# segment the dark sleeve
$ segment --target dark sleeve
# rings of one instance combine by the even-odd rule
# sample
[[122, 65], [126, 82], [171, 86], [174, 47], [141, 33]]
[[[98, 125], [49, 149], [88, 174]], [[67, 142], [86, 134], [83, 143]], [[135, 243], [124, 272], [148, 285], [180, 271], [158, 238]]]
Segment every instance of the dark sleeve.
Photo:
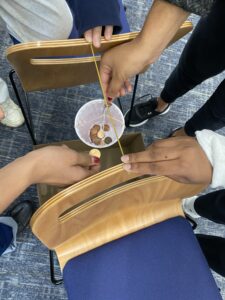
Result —
[[99, 26], [114, 25], [114, 33], [119, 32], [121, 28], [120, 13], [120, 8], [118, 0], [70, 0], [67, 2], [73, 2], [75, 22], [79, 35], [79, 36], [83, 36], [84, 32], [95, 27]]
[[194, 13], [201, 16], [205, 16], [206, 15], [210, 12], [212, 5], [215, 1], [216, 0], [165, 0], [168, 2], [172, 4], [176, 5], [189, 12]]

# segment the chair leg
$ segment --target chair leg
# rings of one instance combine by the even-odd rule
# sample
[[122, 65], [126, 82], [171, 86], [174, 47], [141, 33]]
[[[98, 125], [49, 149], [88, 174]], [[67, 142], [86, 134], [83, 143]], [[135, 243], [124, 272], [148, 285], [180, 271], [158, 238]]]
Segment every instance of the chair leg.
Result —
[[50, 266], [50, 271], [51, 281], [54, 285], [58, 285], [62, 284], [63, 280], [61, 277], [61, 279], [57, 279], [55, 276], [54, 258], [54, 252], [51, 250], [49, 250]]
[[30, 126], [32, 130], [34, 136], [35, 136], [33, 122], [31, 112], [30, 105], [28, 97], [28, 95], [24, 90], [25, 101], [27, 113], [28, 118]]
[[132, 112], [135, 100], [137, 87], [139, 78], [139, 75], [136, 75], [134, 87], [132, 98], [131, 102], [129, 115], [128, 117], [128, 121], [126, 123], [126, 127], [129, 127], [132, 114]]
[[[9, 78], [13, 88], [15, 94], [19, 105], [22, 111], [28, 131], [32, 141], [33, 145], [37, 145], [37, 142], [35, 138], [33, 127], [32, 120], [31, 116], [29, 103], [27, 98], [27, 94], [25, 92], [26, 105], [27, 111], [28, 113], [26, 114], [26, 112], [23, 104], [18, 91], [14, 78], [15, 71], [13, 70], [11, 70], [9, 74]], [[28, 114], [28, 117], [27, 115]]]
[[119, 107], [123, 115], [123, 109], [120, 98], [118, 96], [117, 100]]

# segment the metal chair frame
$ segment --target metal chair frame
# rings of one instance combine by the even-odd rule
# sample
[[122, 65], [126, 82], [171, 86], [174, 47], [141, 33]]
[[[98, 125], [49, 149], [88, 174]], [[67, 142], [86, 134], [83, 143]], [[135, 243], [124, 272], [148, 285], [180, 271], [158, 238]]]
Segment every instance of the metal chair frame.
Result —
[[[18, 104], [22, 111], [25, 121], [25, 123], [33, 145], [37, 145], [38, 143], [35, 133], [32, 117], [29, 101], [28, 97], [28, 93], [23, 89], [23, 90], [25, 101], [22, 101], [22, 97], [20, 95], [19, 90], [17, 86], [16, 81], [14, 77], [16, 72], [12, 69], [9, 73], [9, 78], [13, 88]], [[137, 75], [135, 79], [134, 87], [132, 96], [131, 100], [130, 109], [128, 120], [126, 124], [127, 127], [129, 127], [132, 113], [133, 107], [135, 103], [136, 94], [138, 83], [139, 75]], [[117, 98], [118, 104], [123, 114], [123, 109], [121, 101], [119, 97]]]

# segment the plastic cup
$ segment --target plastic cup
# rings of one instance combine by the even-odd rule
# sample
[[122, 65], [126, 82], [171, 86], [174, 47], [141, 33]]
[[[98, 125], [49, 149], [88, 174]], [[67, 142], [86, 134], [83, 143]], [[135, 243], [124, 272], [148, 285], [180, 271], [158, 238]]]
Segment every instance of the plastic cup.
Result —
[[[81, 107], [77, 113], [75, 117], [74, 127], [77, 134], [81, 141], [87, 145], [94, 148], [105, 148], [111, 146], [117, 142], [117, 138], [113, 128], [111, 120], [106, 108], [105, 108], [103, 99], [97, 99], [88, 102]], [[91, 141], [90, 135], [90, 131], [92, 127], [97, 124], [101, 126], [107, 123], [110, 127], [110, 130], [107, 132], [105, 132], [105, 137], [109, 136], [112, 140], [111, 144], [97, 145]], [[110, 111], [113, 121], [115, 127], [119, 139], [123, 133], [125, 128], [125, 124], [123, 115], [119, 108], [113, 103], [110, 107]]]

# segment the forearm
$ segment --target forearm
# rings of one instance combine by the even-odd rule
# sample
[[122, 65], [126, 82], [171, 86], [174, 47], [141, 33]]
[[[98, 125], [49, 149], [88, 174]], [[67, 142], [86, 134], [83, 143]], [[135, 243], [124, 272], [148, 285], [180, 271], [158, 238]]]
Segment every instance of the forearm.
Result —
[[28, 154], [22, 157], [15, 160], [15, 161], [0, 169], [0, 214], [31, 184], [31, 178], [34, 168], [33, 163]]
[[185, 10], [198, 15], [204, 16], [208, 14], [215, 0], [201, 0], [203, 1], [195, 0], [165, 0], [168, 2], [176, 5], [184, 9]]
[[9, 164], [0, 170], [0, 213], [4, 211], [12, 202], [32, 184], [42, 183], [59, 186], [67, 186], [73, 184], [94, 174], [99, 171], [99, 165], [100, 161], [86, 153], [78, 152], [71, 149], [64, 145], [62, 146], [48, 146], [31, 152]]
[[145, 23], [141, 32], [137, 39], [141, 46], [142, 51], [148, 60], [148, 64], [152, 63], [159, 57], [162, 52], [166, 47], [177, 31], [183, 23], [187, 18], [190, 12], [188, 12], [175, 5], [174, 5], [162, 0], [155, 0], [152, 6], [146, 19]]

